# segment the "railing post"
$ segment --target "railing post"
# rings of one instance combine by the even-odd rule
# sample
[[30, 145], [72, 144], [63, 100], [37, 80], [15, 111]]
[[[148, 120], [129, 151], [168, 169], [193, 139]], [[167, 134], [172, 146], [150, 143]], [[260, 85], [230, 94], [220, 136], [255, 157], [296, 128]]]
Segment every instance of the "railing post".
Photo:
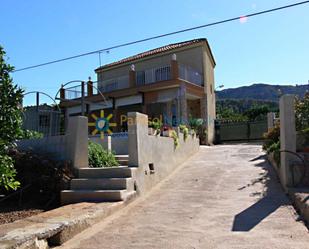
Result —
[[176, 54], [173, 54], [171, 62], [171, 77], [174, 81], [175, 80], [179, 78], [179, 72], [178, 63], [177, 59]]
[[133, 65], [131, 65], [129, 72], [129, 87], [132, 88], [130, 87], [135, 87], [136, 85], [136, 77], [135, 66]]
[[[284, 95], [280, 98], [280, 151], [287, 151], [296, 152], [296, 138], [295, 117], [294, 102], [295, 96], [290, 94]], [[292, 180], [290, 165], [293, 159], [293, 155], [289, 153], [281, 152], [281, 157], [280, 155], [281, 163], [280, 170], [281, 182], [284, 188], [291, 186], [293, 179]]]
[[65, 99], [65, 88], [64, 90], [63, 85], [60, 90], [60, 99], [63, 100]]
[[93, 83], [89, 77], [89, 79], [87, 83], [87, 96], [93, 96]]

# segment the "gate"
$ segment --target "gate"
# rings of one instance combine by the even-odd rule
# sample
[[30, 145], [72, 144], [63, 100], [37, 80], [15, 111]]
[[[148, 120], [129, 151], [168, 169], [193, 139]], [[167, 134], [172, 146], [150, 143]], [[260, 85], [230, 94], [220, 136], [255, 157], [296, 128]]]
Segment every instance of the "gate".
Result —
[[218, 143], [228, 141], [246, 141], [259, 140], [263, 139], [263, 134], [268, 131], [266, 130], [268, 129], [267, 124], [267, 120], [265, 119], [266, 120], [250, 121], [234, 121], [216, 120], [215, 122], [216, 142]]

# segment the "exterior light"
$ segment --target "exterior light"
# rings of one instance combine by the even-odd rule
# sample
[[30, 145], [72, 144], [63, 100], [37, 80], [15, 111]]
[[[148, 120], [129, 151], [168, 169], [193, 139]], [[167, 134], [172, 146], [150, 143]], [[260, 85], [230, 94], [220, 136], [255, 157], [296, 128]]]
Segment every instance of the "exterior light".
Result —
[[172, 54], [172, 60], [175, 61], [177, 60], [177, 58], [176, 54]]
[[220, 89], [224, 87], [224, 85], [219, 85], [219, 86], [215, 88], [215, 90]]
[[130, 67], [131, 71], [135, 71], [135, 65], [133, 63]]

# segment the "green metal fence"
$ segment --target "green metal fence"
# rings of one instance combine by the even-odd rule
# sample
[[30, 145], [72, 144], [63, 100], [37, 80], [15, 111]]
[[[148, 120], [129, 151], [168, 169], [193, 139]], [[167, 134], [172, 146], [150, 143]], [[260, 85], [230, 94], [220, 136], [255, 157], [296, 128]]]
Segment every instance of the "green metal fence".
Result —
[[267, 130], [267, 120], [265, 119], [266, 120], [252, 121], [234, 121], [216, 120], [215, 124], [216, 132], [216, 142], [218, 143], [226, 141], [244, 141], [259, 140], [263, 139], [263, 134], [268, 131]]

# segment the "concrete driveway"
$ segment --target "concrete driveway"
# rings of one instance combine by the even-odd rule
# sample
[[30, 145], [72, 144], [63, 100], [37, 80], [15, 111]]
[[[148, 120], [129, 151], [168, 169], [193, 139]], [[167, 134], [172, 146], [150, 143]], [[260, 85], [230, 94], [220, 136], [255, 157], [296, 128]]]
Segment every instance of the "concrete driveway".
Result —
[[210, 147], [201, 147], [200, 152], [183, 164], [165, 181], [158, 186], [149, 194], [131, 204], [126, 208], [80, 234], [62, 246], [62, 248], [161, 248], [244, 248], [268, 249], [283, 248], [296, 249], [309, 248], [309, 237], [307, 229], [302, 222], [296, 222], [297, 216], [288, 199], [283, 192], [274, 173], [266, 161], [260, 145], [238, 144], [240, 145], [226, 145]]

